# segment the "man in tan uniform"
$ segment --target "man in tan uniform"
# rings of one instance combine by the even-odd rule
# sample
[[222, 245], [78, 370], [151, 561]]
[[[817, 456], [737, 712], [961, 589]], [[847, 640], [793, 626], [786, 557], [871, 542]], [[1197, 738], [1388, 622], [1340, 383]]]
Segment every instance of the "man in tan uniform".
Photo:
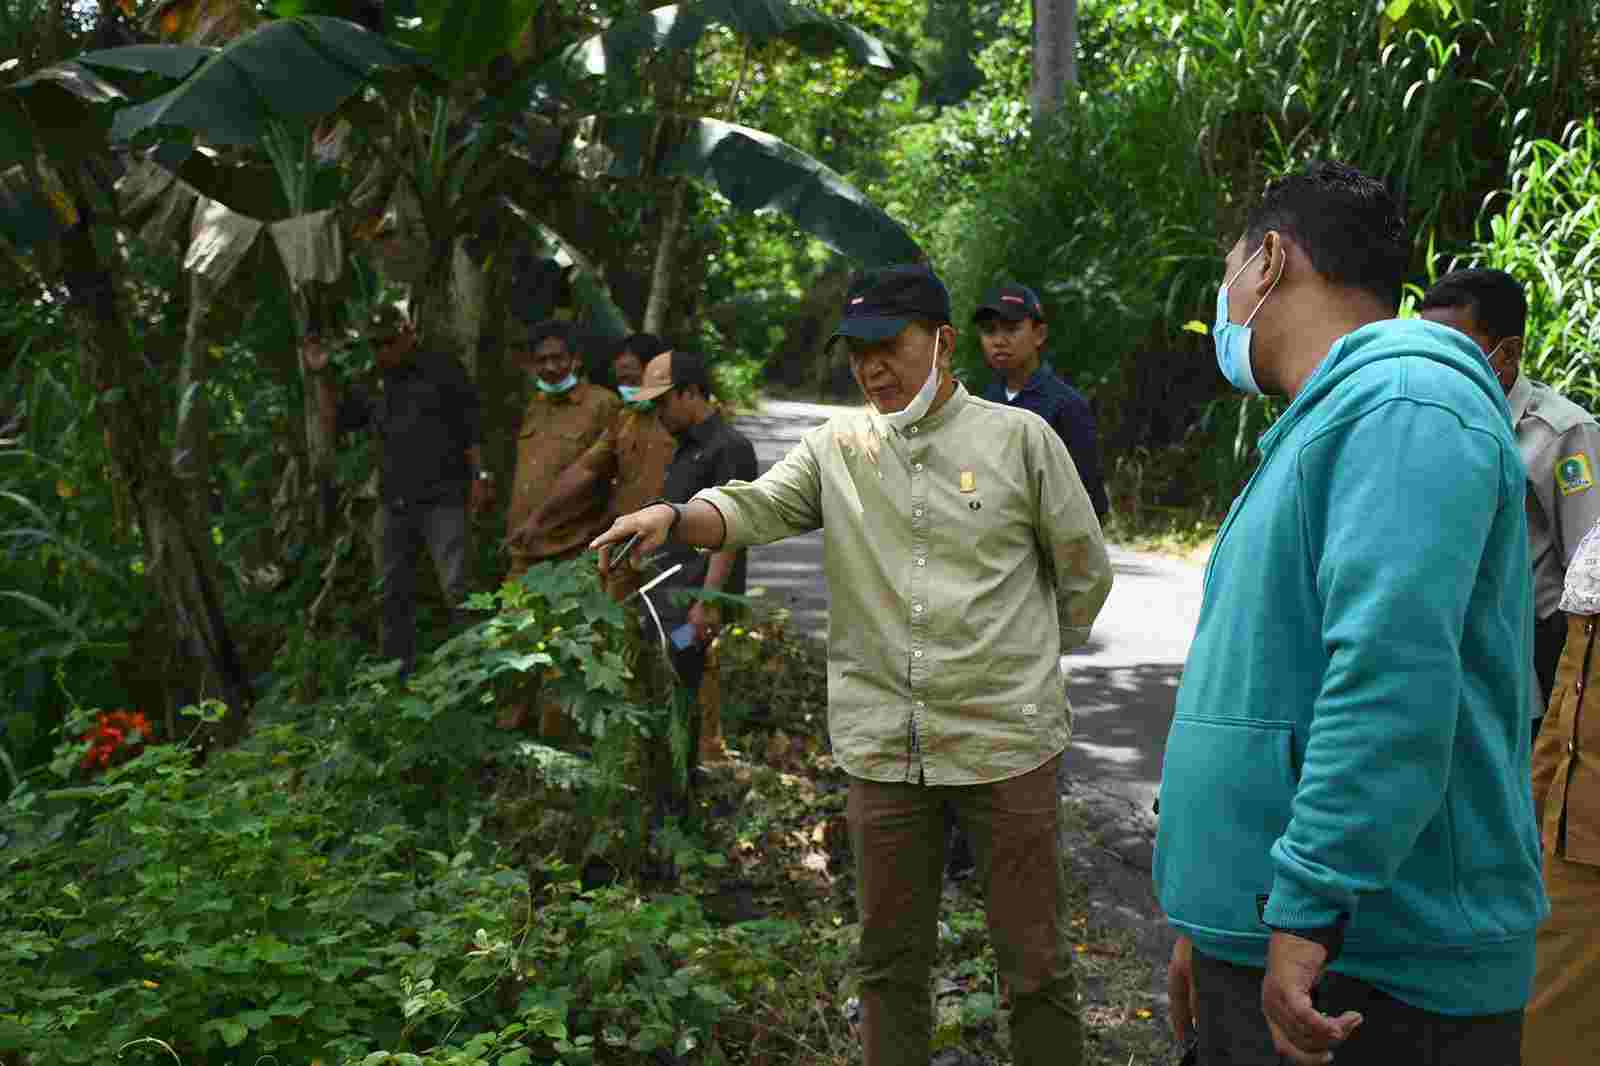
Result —
[[1535, 982], [1525, 1017], [1522, 1049], [1525, 1066], [1565, 1066], [1600, 1062], [1600, 688], [1600, 625], [1600, 529], [1598, 525], [1581, 543], [1568, 568], [1561, 609], [1570, 631], [1557, 673], [1556, 690], [1534, 748], [1532, 760], [1533, 796], [1540, 825], [1544, 859], [1544, 883], [1552, 912], [1538, 932]]
[[1535, 674], [1539, 691], [1533, 698], [1536, 736], [1540, 719], [1553, 692], [1557, 665], [1567, 636], [1566, 618], [1559, 609], [1566, 571], [1582, 539], [1600, 518], [1600, 490], [1595, 487], [1600, 463], [1600, 426], [1591, 414], [1550, 387], [1534, 381], [1520, 371], [1527, 305], [1523, 289], [1511, 275], [1496, 270], [1470, 269], [1448, 273], [1427, 292], [1420, 306], [1421, 317], [1465, 332], [1484, 351], [1508, 398], [1514, 430], [1528, 478], [1527, 513], [1535, 595]]
[[766, 475], [697, 492], [687, 504], [659, 503], [619, 519], [594, 545], [608, 550], [637, 531], [644, 554], [664, 543], [721, 550], [753, 546], [822, 528], [829, 593], [829, 729], [835, 758], [849, 776], [848, 810], [862, 930], [858, 958], [865, 1066], [927, 1066], [931, 1039], [930, 969], [937, 952], [937, 927], [948, 826], [959, 819], [974, 844], [1000, 971], [1011, 995], [1010, 1032], [1016, 1066], [1078, 1066], [1084, 1049], [1059, 852], [1057, 767], [1072, 730], [1059, 653], [1084, 643], [1110, 588], [1112, 573], [1095, 513], [1064, 443], [1037, 414], [972, 397], [948, 372], [955, 337], [945, 285], [924, 265], [872, 271], [851, 285], [835, 340], [847, 345], [852, 371], [873, 410], [845, 413], [816, 428]]
[[550, 321], [534, 327], [514, 357], [531, 375], [537, 391], [529, 401], [519, 434], [517, 464], [507, 518], [509, 547], [512, 560], [509, 577], [516, 578], [535, 563], [571, 558], [583, 552], [589, 540], [607, 523], [604, 501], [599, 496], [576, 498], [567, 508], [554, 512], [542, 507], [561, 474], [576, 462], [605, 432], [623, 406], [617, 395], [609, 390], [577, 379], [580, 356], [575, 330], [568, 322]]
[[[595, 496], [577, 499], [569, 507], [553, 512], [542, 507], [559, 477], [603, 435], [622, 403], [611, 390], [579, 380], [580, 354], [576, 331], [568, 322], [550, 321], [533, 327], [513, 355], [530, 375], [537, 391], [529, 401], [519, 433], [517, 462], [507, 520], [511, 564], [507, 578], [516, 580], [533, 564], [570, 559], [582, 553], [595, 532], [607, 524], [604, 500]], [[547, 700], [540, 705], [541, 736], [562, 738], [568, 731], [559, 707]], [[528, 702], [518, 701], [503, 707], [500, 726], [519, 729], [528, 718]]]

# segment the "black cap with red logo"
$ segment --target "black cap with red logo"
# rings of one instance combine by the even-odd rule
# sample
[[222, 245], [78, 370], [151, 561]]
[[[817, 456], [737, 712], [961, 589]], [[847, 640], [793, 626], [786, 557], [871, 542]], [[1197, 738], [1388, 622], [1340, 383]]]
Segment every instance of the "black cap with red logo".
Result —
[[831, 345], [841, 337], [870, 342], [883, 341], [898, 335], [912, 320], [946, 324], [951, 321], [949, 296], [945, 285], [930, 268], [924, 265], [903, 265], [865, 272], [854, 279], [847, 294], [842, 319], [827, 343]]
[[1036, 293], [1029, 287], [1018, 284], [1005, 284], [991, 291], [973, 313], [971, 321], [976, 322], [990, 314], [1011, 321], [1018, 321], [1024, 318], [1031, 318], [1043, 322], [1045, 318], [1042, 306]]

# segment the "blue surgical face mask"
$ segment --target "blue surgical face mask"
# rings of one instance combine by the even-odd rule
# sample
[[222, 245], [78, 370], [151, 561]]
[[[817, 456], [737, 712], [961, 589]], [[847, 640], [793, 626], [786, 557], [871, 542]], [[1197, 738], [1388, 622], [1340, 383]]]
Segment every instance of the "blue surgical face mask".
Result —
[[1262, 391], [1255, 379], [1251, 363], [1252, 332], [1248, 327], [1282, 277], [1281, 272], [1243, 324], [1235, 324], [1229, 319], [1228, 290], [1231, 285], [1265, 249], [1264, 241], [1262, 245], [1219, 289], [1213, 334], [1219, 368], [1226, 379], [1238, 390], [1250, 394], [1258, 394]]
[[634, 399], [641, 390], [642, 386], [619, 385], [618, 388], [625, 405], [629, 408], [641, 412], [648, 412], [654, 409], [655, 404], [653, 400], [641, 401]]
[[559, 395], [564, 394], [572, 390], [579, 381], [574, 373], [569, 372], [567, 376], [556, 384], [549, 384], [541, 378], [535, 377], [535, 383], [539, 391], [548, 395]]

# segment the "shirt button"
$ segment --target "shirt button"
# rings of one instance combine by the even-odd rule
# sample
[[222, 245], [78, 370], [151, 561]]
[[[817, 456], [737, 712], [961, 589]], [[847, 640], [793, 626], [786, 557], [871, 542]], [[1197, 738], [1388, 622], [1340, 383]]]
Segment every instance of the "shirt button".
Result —
[[1571, 756], [1575, 756], [1577, 751], [1575, 741], [1569, 741], [1566, 747], [1567, 753]]
[[913, 465], [914, 471], [919, 473], [923, 471], [924, 467], [922, 463], [918, 462]]
[[1585, 634], [1588, 635], [1594, 633], [1595, 623], [1592, 619], [1585, 624]]
[[923, 700], [918, 700], [915, 704], [917, 708], [922, 709], [926, 709], [926, 704]]
[[921, 659], [924, 655], [924, 651], [922, 649], [918, 649], [913, 652], [913, 657], [917, 659]]
[[923, 612], [924, 608], [922, 604], [918, 603], [913, 605], [913, 612], [919, 614]]
[[918, 432], [918, 427], [912, 426], [907, 431], [909, 435], [916, 435]]
[[918, 557], [915, 562], [918, 567], [925, 567], [927, 562], [926, 558]]
[[915, 508], [912, 513], [914, 518], [920, 518], [923, 514], [923, 510], [920, 508]]

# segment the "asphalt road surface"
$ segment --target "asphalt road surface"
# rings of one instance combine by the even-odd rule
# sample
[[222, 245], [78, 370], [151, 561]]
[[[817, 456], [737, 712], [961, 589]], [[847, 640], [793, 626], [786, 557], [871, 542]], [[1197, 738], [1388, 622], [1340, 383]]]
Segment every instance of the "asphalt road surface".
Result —
[[[1148, 812], [1155, 795], [1178, 682], [1200, 609], [1202, 568], [1166, 557], [1111, 547], [1115, 581], [1110, 597], [1095, 625], [1090, 643], [1065, 657], [1074, 716], [1074, 739], [1064, 758], [1066, 778], [1123, 798], [1141, 813]], [[826, 634], [828, 597], [822, 570], [822, 536], [820, 532], [751, 551], [749, 583], [770, 601], [791, 608], [795, 627], [820, 637]], [[841, 408], [810, 404], [772, 401], [757, 414], [741, 417], [736, 424], [753, 442], [762, 471], [783, 456], [805, 432]]]

